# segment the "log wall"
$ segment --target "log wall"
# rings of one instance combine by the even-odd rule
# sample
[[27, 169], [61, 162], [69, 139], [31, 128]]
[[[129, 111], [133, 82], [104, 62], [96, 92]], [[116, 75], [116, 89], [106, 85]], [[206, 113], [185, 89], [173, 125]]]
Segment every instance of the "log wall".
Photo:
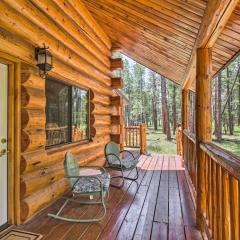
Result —
[[[20, 183], [21, 221], [24, 222], [61, 195], [68, 189], [68, 184], [64, 177], [63, 161], [66, 151], [72, 151], [76, 156], [80, 164], [104, 164], [104, 146], [110, 139], [110, 134], [112, 130], [111, 121], [111, 114], [115, 114], [111, 104], [112, 90], [112, 70], [113, 66], [110, 59], [111, 53], [111, 43], [108, 37], [87, 10], [80, 0], [67, 0], [63, 1], [51, 0], [2, 0], [0, 4], [0, 51], [21, 59], [21, 91], [22, 95], [21, 126], [22, 124], [20, 171], [21, 176]], [[35, 47], [42, 47], [45, 43], [53, 55], [54, 68], [49, 74], [50, 76], [77, 86], [91, 89], [91, 117], [90, 115], [92, 141], [83, 144], [75, 143], [46, 149], [45, 121], [46, 123], [45, 110], [46, 101], [45, 92], [45, 80], [39, 76], [38, 70], [35, 66]]]

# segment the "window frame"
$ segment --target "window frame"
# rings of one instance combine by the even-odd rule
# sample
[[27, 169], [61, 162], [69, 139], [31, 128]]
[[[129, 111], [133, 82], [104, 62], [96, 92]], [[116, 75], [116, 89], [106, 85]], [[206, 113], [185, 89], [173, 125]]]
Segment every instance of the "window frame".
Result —
[[[91, 137], [90, 130], [91, 132], [90, 117], [90, 89], [85, 87], [79, 86], [75, 84], [71, 84], [65, 81], [60, 80], [50, 76], [47, 76], [45, 80], [46, 81], [51, 81], [54, 82], [65, 85], [69, 89], [68, 104], [69, 104], [68, 111], [69, 116], [70, 116], [68, 129], [70, 136], [70, 141], [63, 143], [56, 144], [48, 146], [46, 144], [45, 147], [47, 149], [51, 149], [57, 147], [75, 145], [80, 145], [88, 143], [92, 140]], [[72, 127], [72, 108], [73, 110], [72, 103], [72, 97], [73, 87], [83, 90], [85, 90], [87, 94], [88, 105], [87, 110], [87, 119], [88, 127], [87, 134], [87, 138], [85, 139], [80, 140], [76, 141], [72, 141], [72, 132], [73, 134]], [[47, 101], [46, 86], [46, 82], [45, 83], [45, 90], [46, 102], [45, 111], [46, 113], [47, 105]], [[45, 128], [45, 132], [47, 131], [46, 127], [47, 123], [47, 121], [46, 120]], [[46, 139], [47, 141], [47, 137], [46, 135]]]

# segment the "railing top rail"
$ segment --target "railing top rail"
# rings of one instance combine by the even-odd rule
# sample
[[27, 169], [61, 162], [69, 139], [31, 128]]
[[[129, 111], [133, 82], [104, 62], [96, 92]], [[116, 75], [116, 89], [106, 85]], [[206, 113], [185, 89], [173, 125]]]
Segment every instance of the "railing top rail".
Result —
[[234, 155], [228, 151], [223, 149], [216, 145], [212, 143], [201, 143], [200, 145], [201, 149], [209, 155], [213, 160], [224, 168], [229, 174], [233, 175], [236, 179], [240, 180], [240, 158]]
[[183, 131], [184, 135], [185, 135], [194, 143], [196, 143], [195, 138], [195, 134], [190, 132], [189, 130], [185, 129]]
[[141, 127], [139, 126], [125, 126], [125, 129], [139, 129]]

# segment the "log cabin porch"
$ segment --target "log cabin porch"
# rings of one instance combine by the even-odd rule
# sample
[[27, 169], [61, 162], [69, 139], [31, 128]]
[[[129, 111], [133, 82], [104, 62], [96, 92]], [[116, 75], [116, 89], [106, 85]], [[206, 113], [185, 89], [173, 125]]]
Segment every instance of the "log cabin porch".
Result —
[[[212, 143], [211, 130], [211, 80], [239, 54], [240, 44], [240, 4], [239, 0], [91, 0], [1, 0], [0, 5], [0, 79], [1, 83], [0, 106], [1, 123], [0, 127], [1, 141], [0, 164], [1, 178], [0, 225], [19, 225], [19, 228], [43, 234], [45, 239], [91, 239], [93, 233], [93, 239], [135, 238], [139, 239], [146, 234], [145, 239], [187, 239], [202, 238], [196, 228], [196, 224], [204, 237], [217, 240], [240, 239], [240, 183], [240, 159]], [[140, 164], [141, 174], [137, 183], [128, 181], [122, 190], [111, 189], [107, 217], [97, 224], [71, 224], [48, 218], [46, 214], [49, 210], [56, 210], [60, 201], [54, 202], [69, 189], [63, 166], [64, 156], [67, 151], [73, 152], [77, 157], [79, 165], [105, 165], [104, 146], [110, 141], [116, 142], [123, 150], [123, 101], [117, 91], [123, 87], [123, 79], [114, 73], [123, 68], [123, 61], [113, 55], [118, 51], [182, 86], [182, 137], [178, 140], [183, 148], [183, 162], [186, 169], [182, 170], [181, 159], [176, 156], [158, 156], [150, 157], [142, 156]], [[188, 120], [189, 94], [192, 91], [196, 92], [196, 107], [195, 136], [188, 131]], [[84, 94], [85, 110], [72, 112], [75, 101], [71, 97], [75, 92]], [[56, 120], [57, 114], [49, 114], [50, 110], [57, 106], [66, 106], [59, 111], [62, 115]], [[146, 146], [145, 141], [141, 141], [141, 152], [145, 154]], [[83, 114], [86, 120], [83, 125], [78, 121]], [[73, 206], [68, 212], [78, 214]]]
[[[50, 240], [54, 239], [63, 240], [72, 240], [117, 239], [129, 240], [134, 239], [179, 239], [194, 240], [203, 239], [201, 234], [196, 227], [196, 220], [195, 207], [191, 192], [188, 185], [184, 169], [182, 166], [182, 157], [175, 155], [156, 155], [150, 156], [142, 155], [138, 164], [139, 172], [139, 177], [137, 181], [133, 181], [126, 180], [124, 187], [121, 189], [111, 188], [109, 199], [107, 203], [107, 214], [105, 218], [97, 223], [71, 223], [53, 219], [47, 216], [47, 213], [57, 211], [62, 200], [60, 199], [44, 210], [27, 223], [20, 227], [20, 229], [36, 233], [43, 235], [43, 239]], [[70, 215], [75, 217], [82, 216], [86, 217], [93, 216], [100, 214], [101, 209], [97, 207], [79, 207], [79, 205], [72, 204], [64, 210], [64, 215]], [[125, 173], [132, 178], [136, 173], [134, 171]]]

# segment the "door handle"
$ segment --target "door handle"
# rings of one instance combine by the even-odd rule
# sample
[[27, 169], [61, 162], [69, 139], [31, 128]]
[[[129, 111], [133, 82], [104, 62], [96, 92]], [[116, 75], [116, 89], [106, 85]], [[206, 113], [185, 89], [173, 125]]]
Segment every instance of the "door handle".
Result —
[[2, 144], [4, 144], [8, 141], [7, 140], [6, 138], [2, 138], [1, 141]]
[[8, 155], [6, 154], [10, 152], [6, 149], [2, 149], [0, 152], [0, 157], [5, 156], [3, 155]]

